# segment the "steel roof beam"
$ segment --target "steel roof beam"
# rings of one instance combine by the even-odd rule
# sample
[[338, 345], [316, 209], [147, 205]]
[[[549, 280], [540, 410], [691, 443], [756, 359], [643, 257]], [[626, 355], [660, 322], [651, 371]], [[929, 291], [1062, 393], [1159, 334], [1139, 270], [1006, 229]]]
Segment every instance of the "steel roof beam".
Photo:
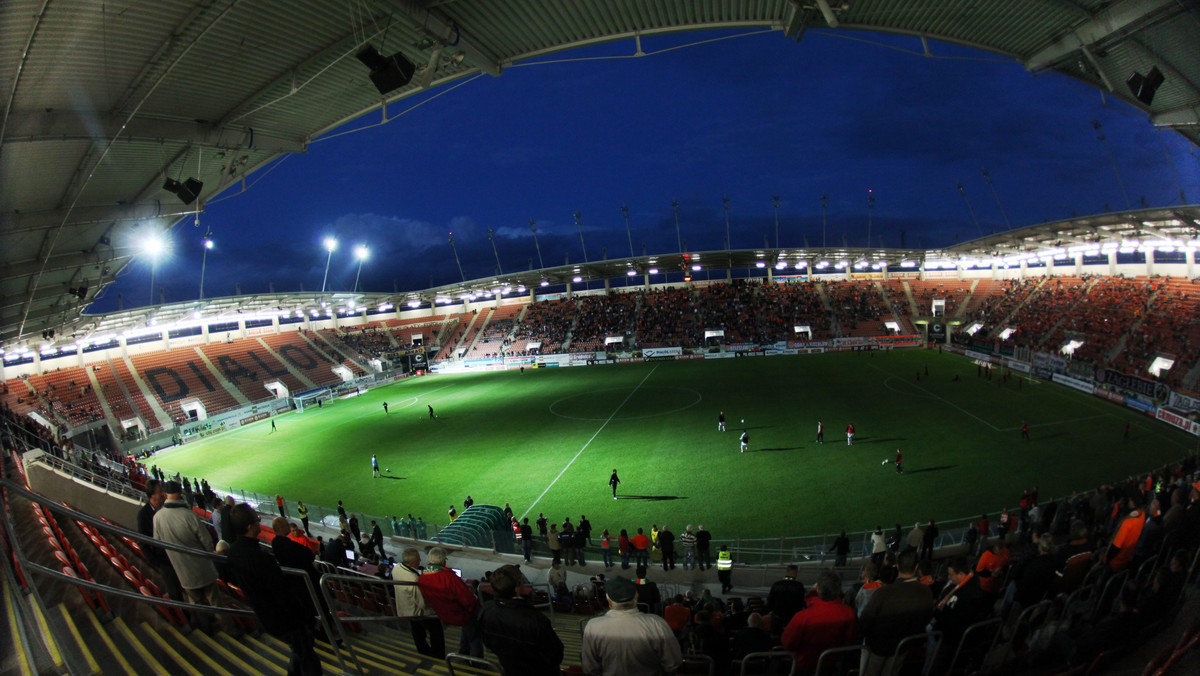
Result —
[[427, 8], [411, 0], [394, 0], [394, 4], [404, 12], [418, 29], [422, 29], [432, 37], [445, 41], [450, 35], [456, 35], [457, 44], [452, 46], [464, 53], [465, 60], [485, 73], [494, 76], [500, 76], [503, 69], [498, 58], [486, 47], [472, 41], [469, 37], [463, 36], [464, 28], [437, 8]]
[[[57, 227], [61, 224], [69, 226], [81, 226], [113, 223], [123, 221], [145, 221], [157, 219], [164, 219], [172, 222], [200, 212], [192, 207], [176, 209], [168, 208], [165, 212], [160, 202], [125, 205], [78, 207], [72, 210], [58, 209], [4, 215], [0, 222], [6, 234], [21, 234]], [[63, 224], [63, 218], [69, 219]]]
[[1176, 5], [1176, 0], [1124, 0], [1108, 7], [1097, 13], [1073, 30], [1031, 56], [1025, 63], [1025, 68], [1030, 71], [1042, 70], [1069, 56], [1079, 49], [1090, 46], [1114, 34], [1129, 28], [1154, 12]]
[[220, 126], [189, 120], [135, 117], [121, 130], [124, 118], [117, 115], [109, 115], [88, 121], [83, 113], [56, 111], [51, 113], [25, 113], [12, 116], [6, 143], [24, 143], [61, 140], [77, 140], [96, 141], [96, 128], [105, 130], [112, 136], [118, 135], [108, 130], [118, 130], [122, 141], [160, 144], [164, 141], [174, 141], [193, 145], [226, 149], [241, 149], [245, 148], [272, 153], [299, 153], [307, 151], [306, 139], [288, 138], [265, 130], [233, 125]]
[[1200, 107], [1186, 107], [1160, 112], [1151, 116], [1151, 121], [1155, 126], [1168, 127], [1176, 127], [1195, 126], [1200, 125]]

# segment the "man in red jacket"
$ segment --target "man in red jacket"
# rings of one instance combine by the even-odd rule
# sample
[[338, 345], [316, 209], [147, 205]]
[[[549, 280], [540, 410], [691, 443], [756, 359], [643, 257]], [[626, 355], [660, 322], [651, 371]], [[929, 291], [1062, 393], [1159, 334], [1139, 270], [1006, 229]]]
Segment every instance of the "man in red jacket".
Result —
[[427, 554], [428, 565], [418, 579], [418, 586], [426, 601], [444, 624], [461, 627], [461, 637], [458, 652], [477, 657], [483, 657], [483, 646], [477, 622], [477, 616], [481, 607], [477, 598], [458, 575], [446, 566], [447, 553], [443, 548], [434, 547]]
[[797, 672], [811, 672], [815, 667], [818, 658], [823, 651], [853, 643], [857, 635], [857, 623], [854, 609], [842, 602], [841, 578], [832, 571], [822, 571], [817, 580], [818, 598], [809, 598], [807, 607], [795, 613], [782, 633], [782, 646], [795, 655]]

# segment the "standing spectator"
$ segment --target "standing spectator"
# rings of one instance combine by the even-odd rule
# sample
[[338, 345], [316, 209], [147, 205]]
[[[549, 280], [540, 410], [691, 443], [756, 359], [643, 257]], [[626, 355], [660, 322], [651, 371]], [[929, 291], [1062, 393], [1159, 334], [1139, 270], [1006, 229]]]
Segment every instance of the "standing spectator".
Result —
[[238, 536], [229, 551], [227, 569], [234, 582], [243, 590], [247, 601], [266, 630], [288, 643], [291, 649], [291, 660], [288, 673], [305, 676], [316, 676], [322, 674], [322, 667], [314, 648], [313, 615], [303, 604], [273, 558], [262, 550], [257, 539], [260, 528], [258, 515], [248, 505], [240, 504], [231, 509], [231, 521]]
[[539, 513], [536, 523], [538, 530], [539, 536], [546, 540], [548, 533], [548, 520], [544, 515], [544, 513]]
[[788, 565], [783, 578], [774, 582], [770, 588], [767, 600], [767, 609], [771, 619], [770, 624], [773, 635], [778, 636], [788, 624], [794, 615], [805, 607], [807, 590], [797, 579], [799, 568], [795, 565]]
[[898, 577], [896, 581], [879, 589], [873, 594], [859, 617], [859, 624], [867, 649], [863, 652], [860, 668], [860, 676], [876, 676], [893, 672], [895, 659], [904, 660], [904, 655], [896, 655], [897, 646], [905, 637], [922, 633], [933, 615], [934, 605], [931, 591], [917, 578], [917, 552], [905, 551], [898, 557]]
[[727, 593], [732, 590], [732, 582], [731, 578], [733, 563], [731, 555], [726, 545], [721, 545], [719, 549], [717, 562], [718, 578], [722, 586], [722, 594]]
[[835, 553], [835, 567], [843, 567], [847, 564], [847, 559], [850, 549], [850, 541], [844, 529], [835, 540], [829, 551]]
[[924, 540], [924, 530], [919, 522], [916, 522], [914, 526], [910, 531], [906, 537], [906, 547], [904, 551], [912, 551], [919, 552]]
[[932, 560], [934, 548], [939, 531], [933, 520], [931, 518], [927, 524], [922, 536], [921, 550], [920, 557], [924, 560]]
[[641, 567], [649, 565], [649, 550], [651, 542], [649, 537], [645, 535], [642, 528], [638, 528], [637, 533], [633, 536], [632, 540], [635, 556], [635, 567]]
[[351, 513], [348, 522], [348, 528], [353, 537], [355, 546], [360, 546], [362, 542], [362, 535], [359, 524], [359, 521], [356, 514]]
[[548, 618], [518, 594], [524, 579], [515, 565], [506, 565], [494, 570], [490, 579], [495, 598], [484, 604], [479, 616], [479, 626], [483, 642], [497, 657], [505, 673], [535, 676], [558, 676], [564, 653], [564, 647]]
[[872, 547], [871, 560], [878, 566], [882, 564], [883, 559], [883, 555], [887, 548], [886, 541], [881, 525], [877, 525], [876, 529], [871, 536], [871, 543]]
[[[320, 590], [319, 577], [314, 565], [315, 557], [310, 548], [291, 539], [291, 524], [282, 517], [275, 517], [272, 522], [272, 528], [275, 534], [271, 544], [275, 559], [279, 566], [303, 570], [309, 577], [313, 584], [314, 590]], [[288, 581], [288, 586], [292, 587], [292, 593], [300, 598], [310, 615], [315, 615], [316, 609], [312, 604], [307, 588], [303, 581], [297, 578]]]
[[409, 582], [414, 584], [408, 585], [395, 585], [397, 616], [408, 619], [414, 643], [419, 653], [441, 661], [445, 656], [444, 632], [441, 623], [429, 608], [417, 584], [420, 576], [420, 552], [414, 548], [407, 548], [402, 552], [400, 564], [392, 569], [392, 579], [399, 582]]
[[618, 539], [618, 547], [621, 558], [621, 567], [626, 570], [630, 568], [630, 559], [633, 550], [633, 546], [628, 535], [627, 529], [621, 529]]
[[682, 666], [682, 656], [678, 640], [663, 618], [656, 615], [641, 613], [637, 610], [637, 589], [632, 580], [617, 575], [606, 583], [606, 594], [611, 610], [604, 615], [591, 619], [584, 628], [581, 652], [583, 672], [589, 676], [623, 676], [631, 674], [673, 674]]
[[612, 538], [609, 533], [608, 529], [604, 529], [600, 538], [600, 545], [604, 567], [608, 569], [613, 567], [612, 548]]
[[371, 520], [372, 531], [368, 545], [368, 551], [378, 551], [379, 557], [381, 561], [387, 558], [384, 548], [384, 537], [381, 528], [375, 520]]
[[308, 537], [312, 537], [309, 526], [309, 522], [308, 509], [301, 500], [297, 502], [297, 511], [302, 523], [303, 529], [305, 533]]
[[690, 524], [686, 526], [685, 531], [678, 539], [683, 558], [683, 565], [685, 570], [696, 569], [696, 537], [693, 533], [694, 528]]
[[699, 524], [696, 536], [696, 542], [697, 556], [700, 570], [712, 569], [712, 561], [710, 548], [711, 538], [711, 533], [707, 530], [703, 524]]
[[[160, 547], [146, 543], [140, 543], [148, 563], [162, 576], [168, 597], [177, 601], [183, 601], [183, 593], [176, 573], [166, 552]], [[157, 479], [149, 479], [146, 484], [147, 503], [140, 508], [137, 515], [138, 532], [149, 537], [154, 537], [153, 523], [155, 514], [162, 508], [166, 498], [161, 482]]]
[[524, 560], [527, 564], [531, 562], [532, 548], [533, 544], [532, 527], [530, 526], [528, 517], [525, 517], [519, 529], [523, 548]]
[[483, 657], [483, 651], [476, 617], [481, 606], [477, 598], [458, 575], [446, 567], [446, 551], [440, 547], [433, 547], [427, 554], [428, 564], [418, 580], [418, 585], [429, 606], [433, 608], [443, 623], [453, 626], [461, 627], [461, 638], [458, 652], [468, 654], [475, 657]]
[[561, 562], [562, 550], [562, 545], [559, 539], [559, 535], [556, 524], [550, 524], [547, 539], [547, 544], [552, 556], [552, 564], [556, 564]]
[[284, 500], [281, 495], [277, 494], [276, 499], [276, 503], [280, 516], [287, 518], [287, 513]]
[[581, 515], [579, 524], [577, 530], [583, 535], [587, 545], [593, 545], [591, 535], [592, 527], [590, 521], [586, 519], [586, 515]]
[[794, 615], [782, 633], [782, 646], [795, 655], [797, 671], [806, 673], [814, 670], [818, 658], [825, 650], [850, 644], [856, 639], [857, 628], [854, 609], [842, 603], [841, 578], [834, 571], [823, 571], [819, 574], [817, 585], [818, 597], [811, 600], [808, 606]]
[[[170, 543], [210, 553], [214, 544], [209, 532], [183, 499], [181, 483], [173, 480], [165, 483], [166, 499], [161, 509], [154, 515], [153, 522], [154, 538]], [[213, 560], [169, 549], [167, 555], [179, 579], [188, 601], [195, 604], [218, 606], [217, 571]], [[204, 623], [211, 627], [214, 619], [209, 615]]]
[[665, 524], [659, 533], [658, 542], [659, 547], [662, 553], [662, 562], [664, 571], [675, 569], [675, 546], [674, 548], [675, 536]]

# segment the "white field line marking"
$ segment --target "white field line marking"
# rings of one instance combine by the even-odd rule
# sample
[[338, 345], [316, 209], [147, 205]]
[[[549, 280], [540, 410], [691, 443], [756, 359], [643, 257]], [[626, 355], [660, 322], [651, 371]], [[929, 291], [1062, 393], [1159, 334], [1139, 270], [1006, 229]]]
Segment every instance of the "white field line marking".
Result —
[[[926, 393], [926, 395], [944, 403], [969, 416], [998, 432], [1002, 430], [989, 422], [959, 406], [941, 397], [914, 383], [908, 383], [913, 387]], [[879, 367], [872, 365], [872, 368], [891, 377], [897, 377], [892, 374]]]
[[656, 365], [638, 384], [614, 410], [610, 416], [602, 424], [591, 437], [559, 473], [555, 478], [518, 519], [522, 519], [529, 514], [532, 510], [590, 445], [595, 439], [611, 421], [629, 400], [655, 371], [657, 367]]
[[[1040, 428], [1049, 427], [1057, 425], [1074, 423], [1110, 417], [1105, 415], [1096, 415], [1094, 416], [1083, 417], [1065, 420], [1061, 420], [1034, 425], [1030, 425], [1030, 428]], [[997, 430], [1003, 432], [1010, 432], [1020, 430], [1020, 426], [1015, 426]]]

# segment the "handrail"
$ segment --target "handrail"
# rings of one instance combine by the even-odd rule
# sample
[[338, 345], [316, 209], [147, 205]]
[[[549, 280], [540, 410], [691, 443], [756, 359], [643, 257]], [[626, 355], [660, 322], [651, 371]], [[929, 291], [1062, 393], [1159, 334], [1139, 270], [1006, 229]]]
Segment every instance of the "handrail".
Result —
[[83, 479], [95, 485], [102, 487], [107, 491], [119, 493], [124, 496], [139, 500], [144, 497], [144, 493], [133, 488], [128, 481], [127, 477], [122, 477], [118, 479], [103, 476], [60, 458], [49, 453], [42, 453], [32, 460], [36, 463], [38, 462], [48, 465], [53, 469], [67, 473], [71, 476]]
[[[0, 520], [21, 570], [76, 587], [81, 587], [141, 603], [159, 606], [238, 617], [257, 618], [253, 610], [196, 604], [143, 594], [68, 575], [31, 561], [26, 556], [21, 543], [16, 537], [11, 511], [4, 509]], [[61, 513], [97, 527], [141, 542], [203, 558], [224, 562], [227, 557], [210, 552], [189, 548], [152, 538], [80, 512], [27, 490], [5, 477], [0, 477], [0, 490], [18, 495], [53, 512]], [[333, 626], [321, 610], [316, 589], [307, 573], [299, 569], [281, 566], [281, 571], [290, 577], [300, 576], [331, 641], [335, 646]], [[45, 607], [35, 586], [30, 583], [29, 587], [41, 606]], [[344, 670], [345, 665], [339, 653], [337, 659]], [[72, 668], [71, 673], [81, 673], [84, 669]], [[56, 631], [51, 624], [51, 632]]]

